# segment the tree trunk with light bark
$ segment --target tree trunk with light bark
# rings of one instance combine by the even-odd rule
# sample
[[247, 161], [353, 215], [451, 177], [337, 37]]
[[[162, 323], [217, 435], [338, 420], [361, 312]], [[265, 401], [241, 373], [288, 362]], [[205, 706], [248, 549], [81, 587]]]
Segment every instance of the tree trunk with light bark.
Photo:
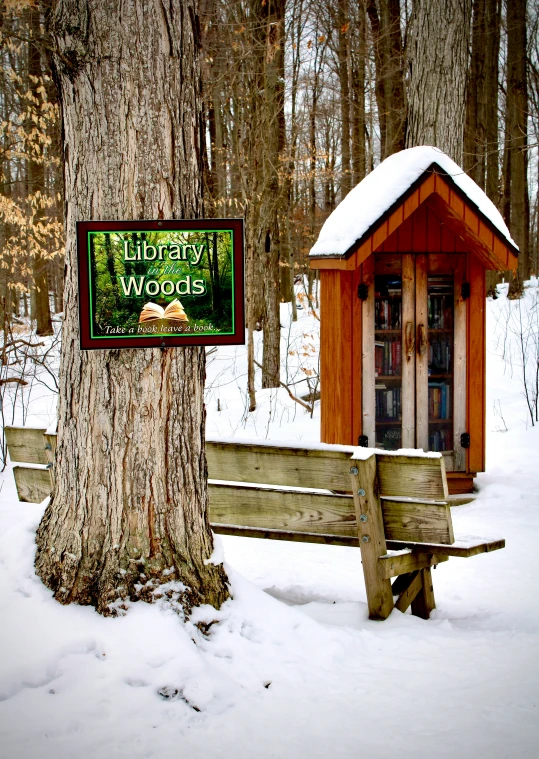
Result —
[[208, 521], [203, 396], [205, 363], [204, 348], [117, 350], [82, 352], [78, 346], [78, 311], [75, 222], [84, 219], [120, 219], [195, 218], [202, 215], [200, 108], [197, 17], [194, 3], [144, 0], [125, 5], [111, 0], [56, 0], [50, 18], [64, 125], [65, 183], [67, 218], [66, 279], [55, 491], [37, 533], [36, 571], [61, 603], [93, 604], [102, 614], [114, 614], [130, 600], [154, 600], [165, 592], [184, 612], [203, 602], [218, 606], [228, 597], [227, 580], [222, 566], [208, 562], [214, 548]]
[[462, 161], [465, 103], [469, 48], [471, 13], [471, 0], [447, 0], [443, 2], [434, 2], [430, 0], [418, 0], [414, 5], [407, 42], [407, 54], [410, 71], [408, 102], [408, 116], [406, 146], [430, 145], [441, 149], [460, 165]]

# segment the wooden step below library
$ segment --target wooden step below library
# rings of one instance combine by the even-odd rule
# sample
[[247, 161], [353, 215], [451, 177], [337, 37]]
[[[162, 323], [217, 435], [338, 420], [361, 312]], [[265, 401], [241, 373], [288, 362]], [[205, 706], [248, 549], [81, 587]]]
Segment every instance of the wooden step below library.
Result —
[[311, 257], [310, 266], [320, 270], [321, 306], [321, 441], [329, 443], [351, 444], [389, 450], [408, 448], [439, 452], [444, 456], [450, 493], [471, 493], [475, 474], [485, 470], [485, 391], [486, 346], [485, 333], [485, 269], [511, 270], [517, 268], [517, 249], [444, 172], [433, 163], [344, 255]]

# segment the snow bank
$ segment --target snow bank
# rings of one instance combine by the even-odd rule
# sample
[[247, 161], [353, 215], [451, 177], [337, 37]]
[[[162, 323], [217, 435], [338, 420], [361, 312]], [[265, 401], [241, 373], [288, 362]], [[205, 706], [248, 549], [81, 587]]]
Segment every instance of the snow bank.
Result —
[[310, 251], [310, 258], [334, 256], [342, 256], [408, 189], [432, 163], [437, 163], [511, 245], [518, 247], [512, 238], [502, 217], [494, 205], [481, 189], [458, 165], [439, 149], [428, 146], [421, 146], [405, 150], [390, 156], [368, 175], [348, 194], [327, 219], [320, 232], [319, 238]]

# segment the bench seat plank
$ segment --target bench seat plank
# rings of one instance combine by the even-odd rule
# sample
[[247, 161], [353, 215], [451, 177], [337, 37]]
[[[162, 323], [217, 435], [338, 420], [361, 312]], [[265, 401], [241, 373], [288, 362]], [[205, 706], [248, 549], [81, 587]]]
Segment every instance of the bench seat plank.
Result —
[[405, 548], [410, 548], [418, 552], [426, 552], [439, 555], [466, 558], [483, 553], [486, 553], [501, 549], [505, 547], [505, 539], [488, 539], [471, 537], [467, 537], [456, 540], [452, 545], [420, 543], [409, 541], [401, 541], [391, 540], [387, 541], [387, 549], [399, 550]]

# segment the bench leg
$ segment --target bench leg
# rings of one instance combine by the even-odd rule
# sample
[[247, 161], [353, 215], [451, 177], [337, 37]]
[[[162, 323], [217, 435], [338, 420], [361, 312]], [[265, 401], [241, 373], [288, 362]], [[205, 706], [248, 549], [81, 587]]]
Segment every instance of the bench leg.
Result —
[[423, 619], [429, 619], [430, 612], [436, 608], [433, 587], [432, 573], [430, 568], [425, 568], [421, 570], [422, 579], [422, 583], [420, 591], [412, 602], [412, 614]]
[[352, 489], [357, 518], [359, 542], [364, 574], [370, 619], [382, 620], [387, 618], [393, 609], [393, 599], [390, 580], [380, 576], [379, 567], [379, 557], [387, 553], [380, 503], [376, 478], [376, 459], [374, 453], [370, 458], [364, 461], [354, 461], [351, 470]]

